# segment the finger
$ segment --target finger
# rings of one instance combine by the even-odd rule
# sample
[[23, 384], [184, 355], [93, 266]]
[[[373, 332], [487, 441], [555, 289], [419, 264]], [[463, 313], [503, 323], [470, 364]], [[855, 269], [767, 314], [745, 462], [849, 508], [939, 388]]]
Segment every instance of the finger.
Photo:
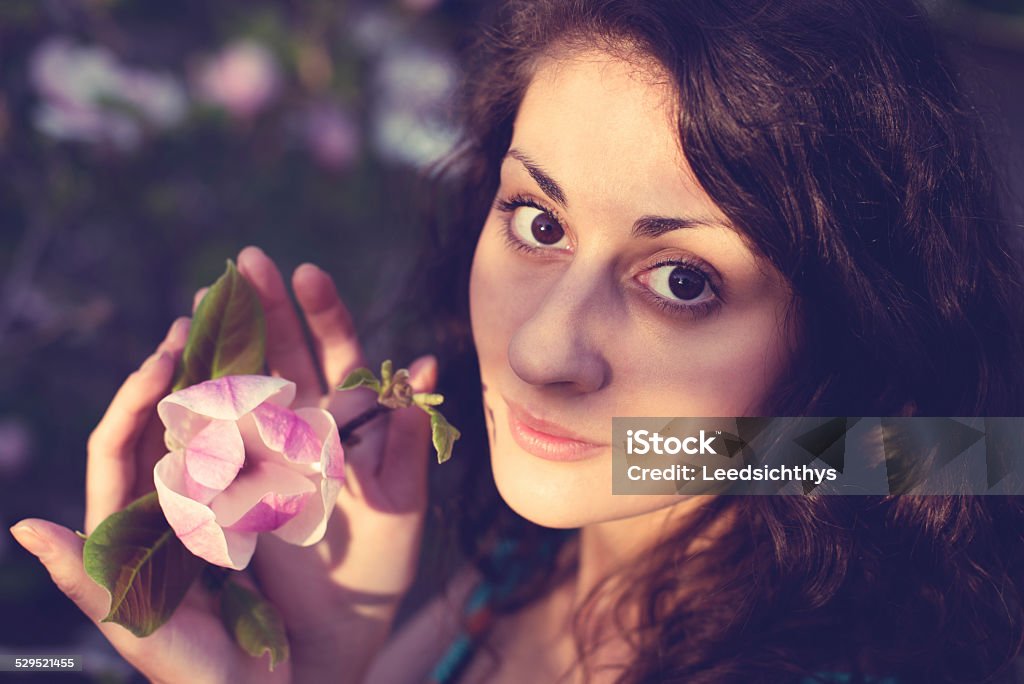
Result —
[[[340, 392], [335, 389], [351, 371], [366, 364], [350, 314], [338, 295], [333, 281], [328, 274], [312, 264], [302, 264], [293, 275], [293, 286], [310, 328], [322, 369], [328, 385], [328, 395], [323, 405], [341, 425], [375, 405], [376, 400], [372, 392], [360, 389]], [[360, 431], [358, 444], [346, 446], [346, 461], [353, 469], [353, 478], [348, 485], [360, 497], [359, 480], [365, 476], [375, 475], [379, 470], [386, 437], [385, 426], [389, 416], [383, 416], [375, 420], [377, 426], [367, 426]]]
[[293, 274], [292, 284], [297, 298], [309, 325], [318, 357], [328, 388], [333, 388], [340, 384], [351, 371], [366, 364], [350, 313], [338, 295], [336, 287], [331, 276], [315, 265], [306, 263], [299, 266]]
[[157, 349], [158, 352], [166, 351], [178, 358], [186, 345], [190, 331], [191, 321], [190, 317], [180, 317], [174, 321], [165, 338], [160, 344]]
[[86, 504], [85, 528], [88, 533], [103, 519], [129, 502], [136, 480], [136, 445], [143, 430], [155, 410], [155, 404], [168, 390], [174, 371], [174, 354], [171, 350], [187, 332], [187, 319], [177, 319], [156, 352], [151, 356], [128, 378], [115, 395], [103, 417], [89, 438], [87, 447]]
[[82, 557], [83, 540], [66, 528], [41, 519], [27, 519], [18, 523], [10, 530], [14, 538], [43, 564], [57, 588], [69, 598], [99, 629], [115, 649], [132, 662], [140, 646], [159, 649], [160, 645], [156, 640], [141, 641], [124, 628], [113, 623], [100, 622], [109, 613], [110, 595], [85, 572]]
[[[398, 503], [404, 502], [411, 507], [418, 507], [426, 504], [426, 467], [429, 459], [425, 457], [430, 441], [430, 427], [429, 416], [417, 407], [411, 406], [392, 412], [388, 431], [387, 446], [381, 463], [380, 482], [391, 491], [394, 500]], [[430, 354], [416, 360], [410, 369], [410, 382], [415, 392], [432, 392], [436, 386], [437, 372], [437, 359]]]
[[193, 303], [192, 310], [194, 314], [203, 298], [205, 296], [209, 289], [208, 287], [203, 287], [196, 292], [193, 299]]
[[10, 529], [12, 535], [24, 548], [37, 557], [47, 570], [56, 586], [69, 598], [93, 621], [99, 621], [107, 614], [110, 599], [108, 593], [87, 575], [82, 564], [82, 540], [67, 528], [39, 519], [28, 519], [18, 523]]
[[312, 361], [296, 312], [289, 298], [280, 273], [275, 265], [258, 247], [247, 247], [238, 255], [238, 269], [256, 291], [263, 306], [267, 329], [266, 358], [271, 371], [297, 384], [297, 400], [304, 405], [314, 404], [321, 393], [319, 376]]
[[[153, 412], [142, 431], [138, 441], [136, 458], [138, 465], [131, 499], [134, 500], [154, 490], [153, 477], [153, 468], [167, 452], [167, 448], [164, 444], [164, 425], [157, 413]], [[191, 319], [182, 317], [178, 326], [172, 326], [166, 338], [159, 348], [170, 353], [176, 371], [188, 338]], [[203, 288], [199, 293], [204, 293], [210, 288]]]
[[[138, 466], [132, 494], [129, 498], [132, 500], [155, 489], [153, 479], [153, 469], [159, 459], [167, 453], [164, 440], [165, 427], [156, 412], [152, 411], [137, 444], [137, 452], [136, 459]], [[188, 338], [191, 320], [183, 317], [177, 327], [173, 327], [166, 340], [161, 344], [160, 349], [169, 352], [172, 356], [172, 365], [177, 368]], [[170, 388], [164, 391], [170, 392]]]

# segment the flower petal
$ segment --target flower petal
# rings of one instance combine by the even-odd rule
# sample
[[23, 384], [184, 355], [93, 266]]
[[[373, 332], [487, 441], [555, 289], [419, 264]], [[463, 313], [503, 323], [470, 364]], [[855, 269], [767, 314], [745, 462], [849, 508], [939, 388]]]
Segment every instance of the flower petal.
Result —
[[184, 454], [179, 450], [165, 455], [154, 467], [154, 481], [160, 505], [169, 524], [183, 544], [191, 553], [213, 564], [238, 570], [244, 569], [249, 563], [254, 552], [257, 539], [257, 533], [232, 532], [228, 534], [216, 523], [214, 511], [184, 494], [186, 473]]
[[[267, 506], [280, 512], [283, 516], [293, 507], [298, 511], [306, 499], [316, 492], [316, 487], [310, 479], [281, 464], [265, 461], [250, 461], [229, 487], [212, 501], [211, 508], [216, 515], [217, 523], [230, 529], [237, 523], [242, 523], [241, 532], [248, 524], [258, 524], [252, 521], [265, 520]], [[296, 503], [286, 497], [302, 496], [302, 500]], [[252, 517], [250, 522], [242, 522], [250, 513]]]
[[164, 440], [169, 444], [185, 444], [212, 420], [237, 420], [264, 402], [286, 407], [293, 401], [296, 389], [294, 383], [280, 378], [265, 376], [239, 375], [224, 377], [203, 382], [175, 392], [161, 400], [158, 405], [158, 413], [169, 434]]
[[319, 542], [324, 536], [329, 518], [334, 509], [341, 484], [341, 480], [333, 478], [323, 478], [320, 483], [320, 496], [309, 500], [304, 508], [291, 520], [271, 533], [288, 543], [304, 546], [308, 546]]
[[302, 509], [307, 499], [311, 496], [311, 492], [290, 495], [267, 493], [237, 521], [228, 528], [233, 531], [250, 532], [269, 532], [277, 529], [294, 518]]
[[296, 413], [288, 409], [265, 402], [252, 411], [252, 416], [261, 439], [268, 448], [281, 454], [290, 461], [298, 463], [319, 463], [321, 455], [322, 444], [311, 426]]
[[326, 477], [344, 480], [344, 452], [335, 420], [332, 414], [324, 409], [316, 408], [299, 408], [295, 412], [299, 417], [306, 421], [315, 434], [322, 447], [319, 456], [319, 470]]
[[[188, 477], [186, 481], [186, 493], [208, 504], [213, 496], [222, 491], [233, 481], [242, 467], [245, 459], [245, 448], [237, 425], [234, 421], [213, 420], [190, 440], [184, 450], [185, 467]], [[191, 485], [199, 485], [200, 489]]]

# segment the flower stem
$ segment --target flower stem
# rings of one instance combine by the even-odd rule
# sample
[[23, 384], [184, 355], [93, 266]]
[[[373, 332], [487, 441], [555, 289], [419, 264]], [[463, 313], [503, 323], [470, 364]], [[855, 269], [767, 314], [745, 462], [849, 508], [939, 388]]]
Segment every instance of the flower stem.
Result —
[[375, 404], [374, 406], [364, 411], [351, 420], [339, 427], [339, 434], [340, 438], [343, 443], [350, 441], [356, 430], [376, 417], [390, 410], [389, 408], [380, 404]]

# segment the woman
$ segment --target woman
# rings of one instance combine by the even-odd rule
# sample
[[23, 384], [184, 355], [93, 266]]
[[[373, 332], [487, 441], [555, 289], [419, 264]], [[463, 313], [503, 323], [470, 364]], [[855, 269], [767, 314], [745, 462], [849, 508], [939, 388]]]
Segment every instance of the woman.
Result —
[[[282, 610], [293, 649], [289, 669], [273, 673], [232, 646], [198, 590], [166, 626], [145, 641], [106, 623], [99, 627], [130, 662], [156, 681], [356, 681], [901, 682], [990, 681], [1019, 653], [1024, 635], [1024, 506], [1013, 497], [672, 497], [611, 495], [609, 418], [619, 415], [1020, 415], [1022, 406], [1019, 270], [998, 214], [991, 172], [967, 111], [919, 14], [906, 0], [652, 2], [544, 0], [510, 3], [473, 54], [480, 60], [466, 88], [466, 144], [443, 180], [467, 216], [431, 239], [437, 250], [423, 270], [441, 305], [430, 314], [446, 350], [442, 383], [466, 436], [456, 449], [467, 478], [451, 501], [472, 561], [454, 576], [445, 593], [389, 637], [397, 606], [413, 580], [426, 502], [426, 428], [420, 415], [404, 410], [364, 429], [359, 445], [348, 451], [349, 479], [324, 543], [306, 550], [261, 541], [254, 567], [262, 589]], [[148, 465], [162, 452], [148, 443], [154, 403], [166, 391], [188, 324], [177, 322], [155, 356], [124, 384], [90, 441], [86, 531], [148, 486]], [[325, 398], [277, 269], [259, 250], [248, 248], [237, 261], [268, 309], [269, 365], [342, 419], [361, 410], [362, 395], [330, 392]], [[305, 264], [291, 278], [329, 388], [363, 361], [351, 322], [326, 273]], [[27, 520], [14, 528], [19, 541], [40, 557], [57, 583], [91, 618], [102, 617], [108, 598], [82, 574], [78, 538], [51, 523]], [[427, 391], [436, 385], [436, 360], [426, 356], [413, 365], [413, 386]]]

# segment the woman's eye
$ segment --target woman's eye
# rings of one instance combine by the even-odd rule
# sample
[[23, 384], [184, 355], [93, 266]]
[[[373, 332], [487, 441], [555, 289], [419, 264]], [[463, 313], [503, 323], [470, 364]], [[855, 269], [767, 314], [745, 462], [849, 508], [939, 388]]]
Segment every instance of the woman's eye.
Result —
[[539, 247], [558, 247], [565, 238], [565, 232], [558, 222], [548, 213], [531, 206], [518, 206], [511, 217], [510, 227], [516, 237], [528, 245]]
[[715, 294], [707, 277], [704, 273], [697, 269], [689, 266], [678, 264], [668, 264], [651, 269], [640, 278], [644, 284], [661, 297], [687, 305], [694, 305], [702, 303], [714, 298]]

